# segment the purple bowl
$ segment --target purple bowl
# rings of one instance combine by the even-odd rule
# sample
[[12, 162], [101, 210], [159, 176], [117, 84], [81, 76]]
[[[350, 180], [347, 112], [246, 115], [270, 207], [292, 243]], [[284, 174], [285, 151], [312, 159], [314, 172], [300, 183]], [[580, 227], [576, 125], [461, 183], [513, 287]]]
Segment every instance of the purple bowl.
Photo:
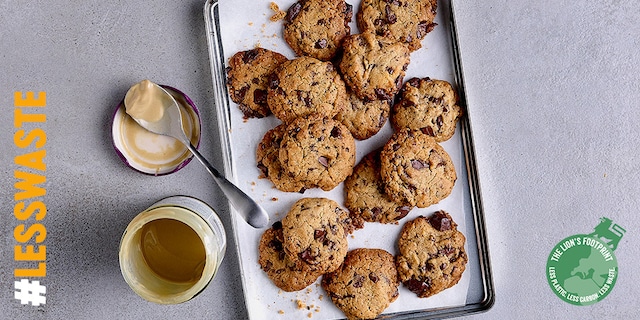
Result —
[[[123, 162], [132, 169], [145, 174], [159, 176], [170, 174], [176, 172], [188, 164], [193, 156], [184, 145], [174, 138], [158, 135], [150, 132], [138, 125], [125, 111], [124, 98], [118, 105], [112, 117], [112, 140], [115, 151]], [[201, 123], [200, 114], [195, 104], [188, 96], [178, 89], [164, 85], [160, 85], [175, 97], [184, 115], [188, 115], [183, 123], [193, 145], [198, 148], [200, 143], [201, 133]]]

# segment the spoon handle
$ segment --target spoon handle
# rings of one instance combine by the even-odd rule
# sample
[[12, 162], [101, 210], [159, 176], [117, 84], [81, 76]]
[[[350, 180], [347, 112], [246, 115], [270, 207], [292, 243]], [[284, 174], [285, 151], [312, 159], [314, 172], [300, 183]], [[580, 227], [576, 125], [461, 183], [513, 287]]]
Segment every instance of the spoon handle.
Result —
[[218, 172], [199, 152], [191, 143], [185, 143], [185, 144], [197, 160], [198, 160], [202, 163], [213, 177], [219, 187], [227, 197], [233, 206], [239, 214], [243, 215], [243, 218], [252, 226], [256, 228], [262, 228], [268, 225], [269, 219], [267, 212], [249, 196]]

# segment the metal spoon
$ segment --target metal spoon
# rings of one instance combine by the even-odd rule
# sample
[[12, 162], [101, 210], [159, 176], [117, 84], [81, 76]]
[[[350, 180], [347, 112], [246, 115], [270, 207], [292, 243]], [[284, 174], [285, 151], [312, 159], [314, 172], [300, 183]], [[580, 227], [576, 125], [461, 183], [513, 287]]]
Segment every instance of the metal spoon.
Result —
[[185, 145], [194, 156], [197, 159], [201, 162], [213, 177], [216, 183], [239, 214], [252, 226], [256, 228], [262, 228], [268, 225], [269, 219], [267, 212], [249, 196], [219, 173], [199, 152], [191, 143], [189, 138], [186, 135], [182, 123], [182, 114], [178, 105], [172, 95], [160, 86], [154, 83], [154, 85], [170, 98], [172, 103], [166, 107], [163, 117], [153, 123], [139, 118], [132, 117], [137, 123], [147, 130], [156, 134], [168, 136], [175, 138]]

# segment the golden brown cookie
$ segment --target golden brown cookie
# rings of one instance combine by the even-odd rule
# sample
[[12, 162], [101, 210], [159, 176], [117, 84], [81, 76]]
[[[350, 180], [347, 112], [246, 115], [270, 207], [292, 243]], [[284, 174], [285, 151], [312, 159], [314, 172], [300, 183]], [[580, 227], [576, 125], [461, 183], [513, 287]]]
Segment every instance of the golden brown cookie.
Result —
[[465, 270], [468, 259], [464, 248], [465, 238], [463, 234], [457, 230], [457, 225], [448, 213], [439, 210], [429, 218], [422, 216], [406, 223], [402, 229], [397, 242], [399, 251], [396, 257], [396, 264], [400, 281], [410, 290], [422, 298], [429, 297], [457, 284]]
[[328, 294], [335, 305], [344, 312], [348, 319], [374, 319], [384, 311], [399, 295], [398, 290], [399, 283], [393, 255], [382, 249], [359, 248], [349, 251], [341, 267], [335, 271], [324, 275], [322, 279], [322, 287]]
[[312, 113], [317, 113], [332, 119], [347, 103], [346, 86], [331, 62], [325, 62], [309, 57], [299, 57], [299, 58], [285, 62], [269, 77], [269, 85], [267, 102], [271, 110], [276, 117], [286, 123], [300, 116], [306, 116]]
[[298, 258], [313, 270], [322, 274], [333, 271], [341, 265], [348, 250], [347, 233], [344, 227], [344, 217], [349, 215], [334, 201], [326, 198], [303, 198], [295, 202], [282, 221], [284, 241], [283, 246], [287, 254]]
[[277, 222], [270, 228], [265, 230], [261, 238], [259, 245], [259, 258], [258, 262], [261, 268], [278, 288], [288, 292], [301, 290], [314, 283], [321, 274], [313, 270], [305, 263], [299, 260], [297, 256], [293, 256], [287, 255], [283, 247], [283, 232], [281, 222]]
[[339, 50], [344, 37], [350, 34], [350, 28], [349, 24], [352, 18], [352, 6], [348, 4], [343, 0], [300, 0], [292, 5], [288, 10], [285, 18], [284, 29], [284, 39], [298, 56], [310, 56], [325, 61], [331, 60], [335, 57]]
[[288, 126], [280, 144], [279, 159], [282, 166], [286, 172], [297, 180], [303, 182], [306, 188], [314, 188], [318, 187], [326, 191], [333, 189], [351, 174], [355, 163], [355, 141], [345, 126], [335, 120], [315, 114], [305, 117], [296, 118]]
[[348, 105], [340, 112], [336, 115], [335, 119], [343, 123], [349, 130], [354, 138], [361, 140], [365, 140], [377, 134], [386, 122], [389, 116], [391, 102], [388, 100], [366, 100], [360, 99], [352, 90], [347, 90], [349, 101]]
[[344, 184], [345, 194], [345, 206], [353, 215], [361, 217], [364, 221], [386, 223], [395, 223], [407, 215], [413, 207], [406, 203], [396, 203], [386, 194], [380, 172], [380, 150], [375, 150], [363, 157], [356, 166], [352, 174], [346, 179]]
[[352, 35], [343, 40], [343, 55], [339, 67], [345, 82], [359, 98], [369, 100], [392, 100], [401, 87], [410, 59], [409, 51], [404, 45], [377, 36], [370, 32]]
[[437, 142], [445, 141], [451, 138], [454, 134], [457, 122], [462, 114], [462, 109], [457, 104], [458, 98], [450, 83], [442, 80], [431, 79], [427, 77], [421, 79], [417, 78], [413, 78], [407, 81], [403, 86], [400, 93], [400, 100], [393, 106], [392, 123], [395, 130], [399, 131], [407, 128], [413, 130], [420, 130], [424, 133], [434, 137]]
[[394, 133], [384, 146], [380, 156], [381, 160], [381, 174], [385, 187], [386, 192], [394, 201], [401, 202], [405, 201], [411, 205], [423, 208], [437, 203], [448, 196], [451, 192], [457, 177], [453, 163], [448, 153], [430, 136], [419, 131], [404, 130]]
[[227, 84], [231, 100], [237, 103], [245, 118], [263, 118], [271, 113], [267, 103], [267, 83], [268, 77], [275, 69], [275, 68], [288, 59], [281, 54], [273, 51], [261, 48], [256, 48], [251, 50], [238, 52], [229, 59], [229, 65], [227, 69]]
[[286, 124], [281, 124], [267, 131], [259, 143], [256, 152], [257, 166], [261, 171], [261, 176], [258, 178], [266, 178], [270, 180], [278, 190], [286, 192], [296, 192], [303, 193], [306, 189], [305, 184], [283, 170], [281, 163], [279, 159], [280, 144], [286, 131]]
[[407, 46], [411, 52], [420, 48], [422, 39], [437, 25], [433, 22], [435, 18], [437, 6], [437, 0], [361, 0], [359, 11], [356, 18], [358, 27], [362, 31], [371, 31], [392, 41], [397, 41]]

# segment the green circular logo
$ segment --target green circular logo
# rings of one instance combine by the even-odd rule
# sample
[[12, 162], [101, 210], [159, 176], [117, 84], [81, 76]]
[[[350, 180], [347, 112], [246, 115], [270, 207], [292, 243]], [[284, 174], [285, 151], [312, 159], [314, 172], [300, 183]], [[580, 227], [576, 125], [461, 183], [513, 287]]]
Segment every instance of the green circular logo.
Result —
[[579, 234], [562, 239], [552, 250], [547, 261], [547, 279], [554, 293], [561, 299], [569, 303], [580, 306], [591, 305], [605, 298], [612, 289], [616, 281], [618, 272], [617, 262], [612, 249], [605, 243], [594, 236]]

